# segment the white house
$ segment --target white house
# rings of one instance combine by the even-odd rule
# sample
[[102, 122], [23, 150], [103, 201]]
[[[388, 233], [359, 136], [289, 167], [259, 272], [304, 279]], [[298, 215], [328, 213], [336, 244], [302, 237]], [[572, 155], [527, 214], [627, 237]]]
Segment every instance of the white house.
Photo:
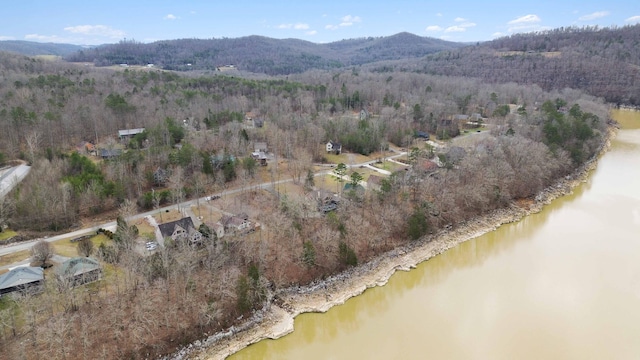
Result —
[[330, 140], [329, 141], [326, 145], [326, 150], [329, 154], [330, 153], [340, 154], [342, 149], [340, 143], [332, 142], [334, 141]]

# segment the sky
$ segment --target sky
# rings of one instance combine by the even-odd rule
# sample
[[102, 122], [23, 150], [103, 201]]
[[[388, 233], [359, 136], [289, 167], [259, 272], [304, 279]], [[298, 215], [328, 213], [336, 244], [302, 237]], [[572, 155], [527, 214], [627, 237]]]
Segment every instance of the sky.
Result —
[[259, 35], [278, 39], [295, 38], [318, 43], [324, 43], [354, 38], [386, 36], [404, 32], [457, 42], [471, 42], [484, 41], [521, 32], [541, 31], [560, 27], [579, 26], [618, 27], [640, 23], [640, 0], [529, 1], [513, 0], [441, 0], [437, 1], [397, 0], [342, 0], [291, 1], [287, 0], [208, 0], [108, 0], [19, 0], [2, 6], [0, 12], [0, 40], [20, 40], [91, 45], [114, 43], [124, 39], [142, 42], [186, 38], [234, 38], [252, 35]]

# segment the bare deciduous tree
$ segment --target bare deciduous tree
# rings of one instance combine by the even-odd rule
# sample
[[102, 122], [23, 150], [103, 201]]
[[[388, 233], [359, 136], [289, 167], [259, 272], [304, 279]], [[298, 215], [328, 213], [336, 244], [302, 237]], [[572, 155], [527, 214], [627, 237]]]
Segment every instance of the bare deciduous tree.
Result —
[[43, 268], [52, 265], [47, 262], [49, 261], [54, 254], [51, 245], [47, 242], [43, 240], [40, 240], [33, 245], [31, 249], [31, 253], [32, 263]]
[[94, 245], [91, 239], [85, 238], [78, 242], [77, 246], [77, 250], [79, 255], [84, 257], [88, 257], [93, 253], [94, 249]]

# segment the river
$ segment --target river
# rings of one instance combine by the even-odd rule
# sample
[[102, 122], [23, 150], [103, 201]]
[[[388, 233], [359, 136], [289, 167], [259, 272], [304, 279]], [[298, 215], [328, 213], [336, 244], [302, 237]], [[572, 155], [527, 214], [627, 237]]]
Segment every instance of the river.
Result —
[[395, 273], [385, 286], [371, 289], [324, 314], [302, 314], [295, 319], [295, 332], [277, 340], [263, 340], [233, 355], [230, 359], [496, 359], [630, 359], [640, 357], [640, 177], [640, 112], [622, 110], [613, 112], [613, 117], [621, 123], [623, 128], [586, 182], [574, 189], [573, 194], [555, 200], [540, 212], [465, 243], [421, 264], [412, 271]]

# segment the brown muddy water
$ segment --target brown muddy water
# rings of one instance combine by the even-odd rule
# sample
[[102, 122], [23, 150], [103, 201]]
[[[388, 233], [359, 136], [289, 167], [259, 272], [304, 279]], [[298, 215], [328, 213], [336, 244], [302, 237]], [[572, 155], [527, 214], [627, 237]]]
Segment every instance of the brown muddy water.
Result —
[[385, 286], [371, 289], [324, 314], [302, 314], [295, 319], [295, 332], [277, 340], [264, 340], [237, 353], [229, 359], [564, 359], [640, 359], [640, 112], [622, 110], [612, 113], [623, 128], [586, 182], [575, 189], [573, 194], [556, 200], [536, 214], [465, 243], [421, 264], [413, 271], [396, 273]]

